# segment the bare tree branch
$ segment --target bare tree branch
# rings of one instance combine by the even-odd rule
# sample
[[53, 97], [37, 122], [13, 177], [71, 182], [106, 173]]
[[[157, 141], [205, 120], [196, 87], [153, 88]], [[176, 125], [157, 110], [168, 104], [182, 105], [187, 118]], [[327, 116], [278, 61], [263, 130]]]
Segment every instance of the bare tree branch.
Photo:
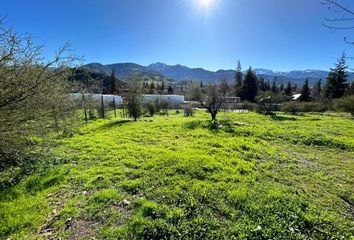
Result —
[[[337, 0], [323, 0], [321, 4], [328, 6], [328, 9], [333, 11], [336, 13], [341, 13], [341, 16], [337, 17], [331, 18], [326, 17], [325, 20], [326, 23], [322, 23], [323, 26], [334, 31], [339, 30], [350, 30], [354, 29], [354, 10], [352, 10], [349, 6], [345, 6], [340, 2]], [[348, 40], [348, 37], [344, 37], [344, 41], [349, 44], [354, 44], [354, 40]]]

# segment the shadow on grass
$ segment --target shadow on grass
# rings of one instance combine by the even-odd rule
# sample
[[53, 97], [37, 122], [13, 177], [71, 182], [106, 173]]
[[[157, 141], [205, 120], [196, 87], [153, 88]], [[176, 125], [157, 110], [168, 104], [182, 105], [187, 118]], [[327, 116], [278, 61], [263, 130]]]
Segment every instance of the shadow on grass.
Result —
[[203, 122], [199, 120], [193, 120], [193, 121], [185, 123], [184, 126], [185, 127], [188, 129], [192, 130], [202, 127]]
[[213, 121], [209, 120], [203, 121], [197, 120], [193, 120], [195, 121], [188, 122], [184, 124], [184, 127], [190, 130], [194, 130], [198, 128], [200, 128], [208, 130], [213, 133], [218, 133], [216, 132], [222, 131], [231, 133], [235, 132], [234, 127], [244, 126], [244, 124], [234, 123], [228, 120]]
[[134, 121], [130, 120], [115, 120], [117, 121], [112, 121], [99, 127], [96, 129], [97, 131], [110, 129], [110, 128], [118, 126], [121, 126]]
[[270, 116], [273, 120], [280, 121], [297, 121], [297, 118], [295, 117], [286, 116], [270, 115]]

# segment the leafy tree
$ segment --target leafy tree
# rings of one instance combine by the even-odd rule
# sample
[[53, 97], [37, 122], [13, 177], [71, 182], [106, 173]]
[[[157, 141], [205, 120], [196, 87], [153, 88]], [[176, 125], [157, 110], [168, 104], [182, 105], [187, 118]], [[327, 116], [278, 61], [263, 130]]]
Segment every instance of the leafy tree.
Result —
[[238, 94], [238, 97], [241, 93], [241, 89], [243, 80], [243, 76], [241, 64], [239, 60], [238, 59], [235, 75], [235, 92], [237, 96]]
[[324, 95], [325, 97], [330, 99], [339, 98], [343, 96], [345, 92], [347, 85], [347, 67], [345, 57], [346, 59], [345, 52], [338, 61], [335, 68], [331, 70], [327, 78], [327, 81], [324, 90]]
[[139, 81], [134, 80], [130, 85], [129, 88], [129, 92], [127, 98], [127, 105], [128, 115], [136, 121], [137, 121], [137, 119], [141, 117], [143, 113], [142, 105], [141, 92], [141, 87], [138, 82]]
[[258, 81], [255, 73], [252, 69], [251, 67], [250, 67], [247, 72], [243, 82], [243, 85], [241, 89], [241, 96], [243, 100], [252, 101], [254, 101], [257, 94], [257, 88], [258, 90], [257, 83]]
[[308, 79], [306, 79], [302, 89], [300, 98], [298, 99], [301, 101], [309, 101], [310, 97], [310, 91], [308, 83]]

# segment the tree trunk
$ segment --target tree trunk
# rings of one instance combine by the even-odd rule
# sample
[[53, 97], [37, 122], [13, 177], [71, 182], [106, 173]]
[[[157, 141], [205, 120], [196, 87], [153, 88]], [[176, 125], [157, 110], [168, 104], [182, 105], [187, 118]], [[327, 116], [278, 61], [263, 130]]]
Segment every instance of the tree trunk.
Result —
[[216, 117], [217, 113], [215, 112], [211, 112], [212, 121], [215, 121], [216, 119]]

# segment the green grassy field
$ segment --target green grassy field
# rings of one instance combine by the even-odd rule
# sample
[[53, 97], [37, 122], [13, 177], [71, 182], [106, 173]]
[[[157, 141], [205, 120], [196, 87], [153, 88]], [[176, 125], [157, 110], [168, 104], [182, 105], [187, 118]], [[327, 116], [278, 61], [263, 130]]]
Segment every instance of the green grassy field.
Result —
[[144, 118], [137, 122], [124, 119], [98, 120], [87, 125], [72, 137], [57, 140], [57, 145], [53, 151], [57, 158], [57, 163], [51, 165], [50, 170], [31, 175], [13, 187], [0, 191], [0, 238], [23, 239], [195, 239], [354, 239], [354, 122], [349, 116], [334, 114], [293, 116], [280, 114], [276, 117], [264, 116], [253, 113], [222, 113], [219, 117], [222, 121], [222, 129], [210, 130], [208, 121], [209, 117], [205, 112], [198, 112], [195, 118], [186, 118], [181, 115], [159, 116]]

